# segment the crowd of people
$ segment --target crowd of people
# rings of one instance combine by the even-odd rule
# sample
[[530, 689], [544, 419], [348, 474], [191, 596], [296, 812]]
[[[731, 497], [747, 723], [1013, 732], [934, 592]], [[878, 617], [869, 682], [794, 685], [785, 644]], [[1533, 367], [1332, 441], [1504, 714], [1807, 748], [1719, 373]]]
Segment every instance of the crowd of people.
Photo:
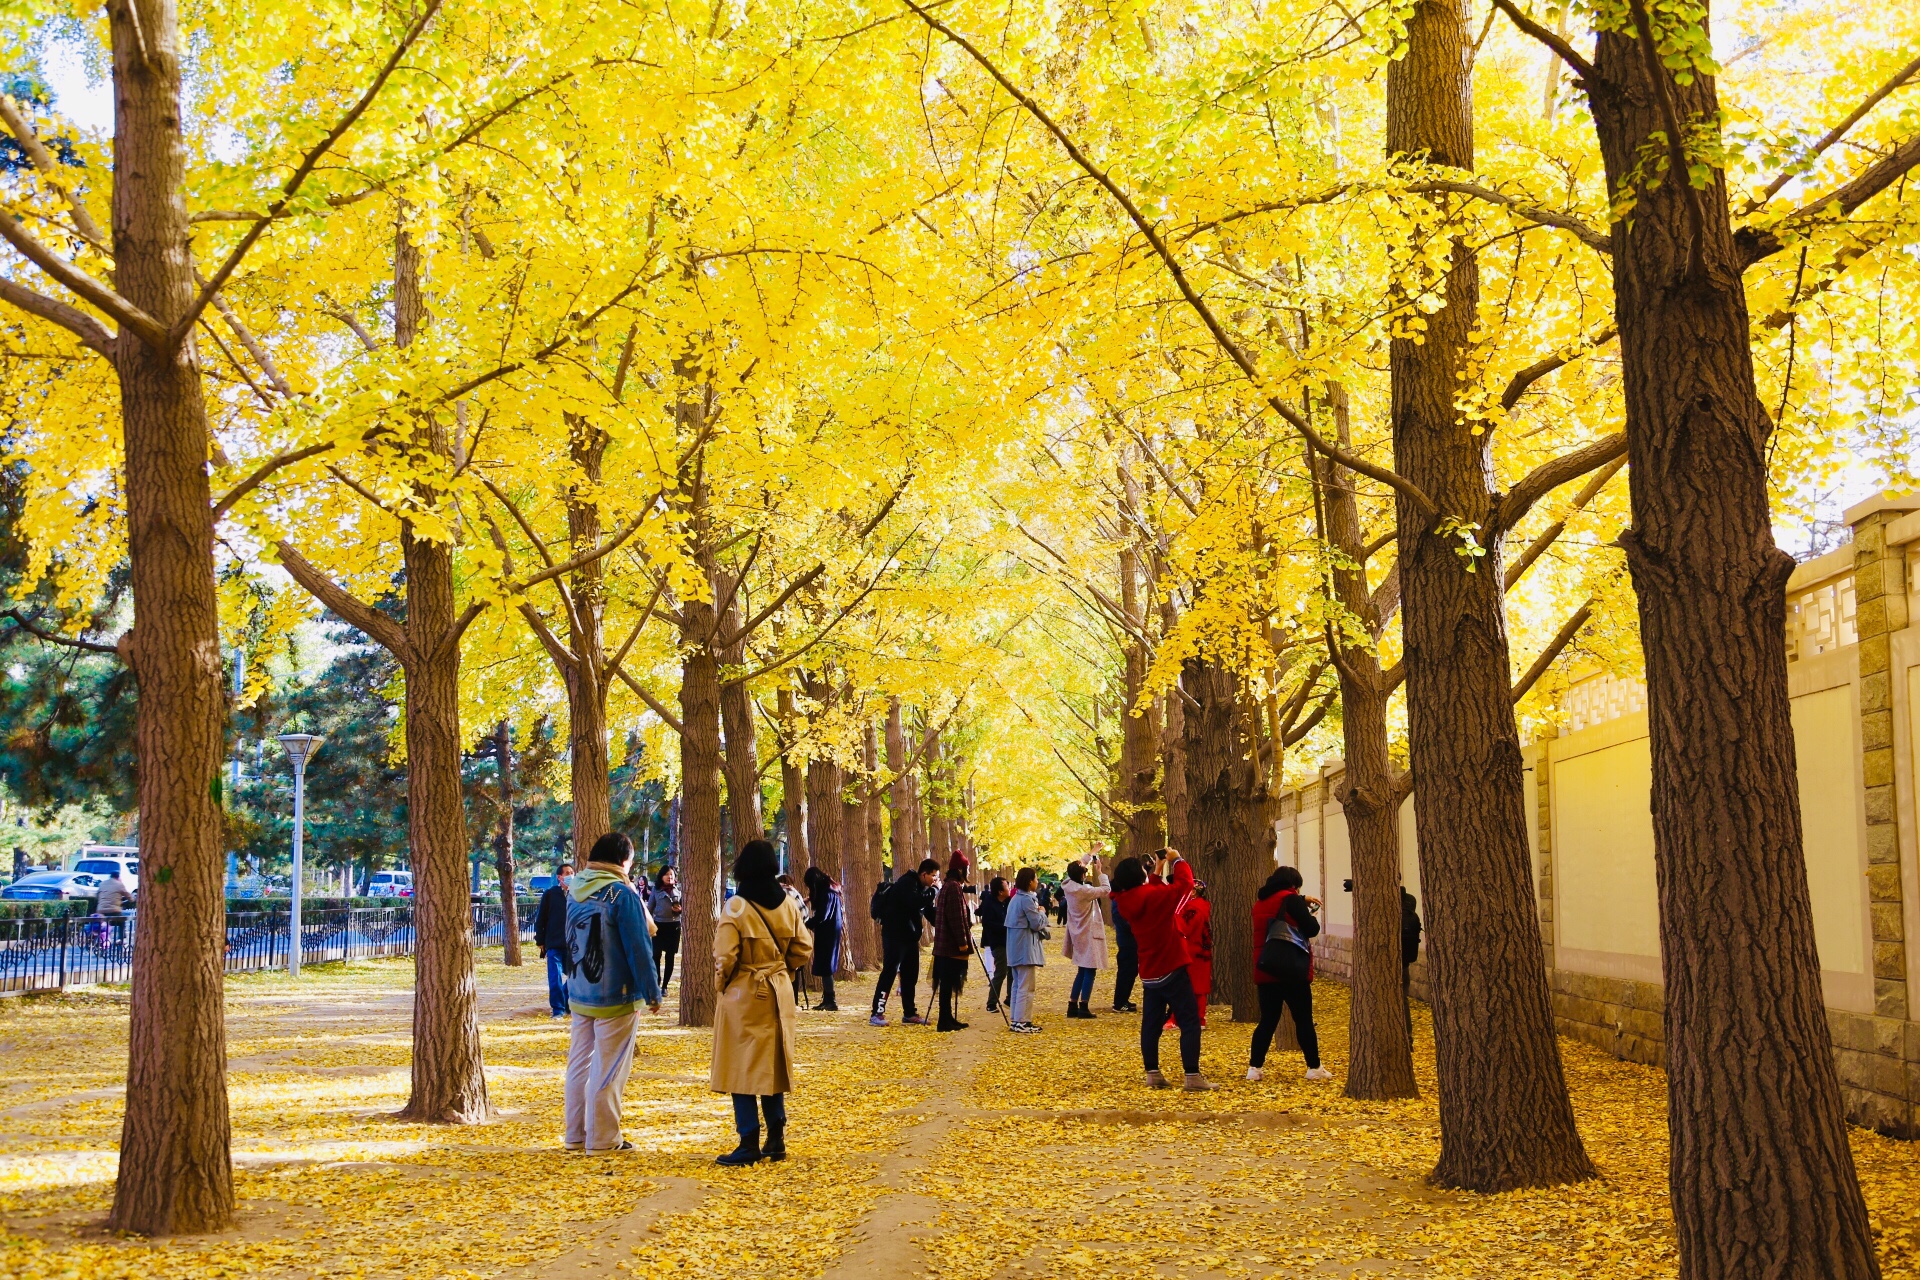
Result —
[[[877, 885], [867, 908], [879, 926], [882, 964], [869, 1011], [869, 1024], [884, 1028], [897, 985], [903, 1026], [927, 1025], [916, 1003], [922, 950], [931, 932], [930, 994], [938, 1032], [964, 1031], [960, 1000], [975, 962], [987, 976], [986, 1011], [1003, 1015], [1012, 1034], [1039, 1034], [1033, 1011], [1036, 980], [1057, 926], [1062, 934], [1060, 956], [1074, 966], [1066, 1017], [1090, 1020], [1099, 971], [1115, 968], [1111, 1012], [1140, 1015], [1139, 1050], [1147, 1087], [1170, 1088], [1177, 1083], [1161, 1066], [1161, 1043], [1168, 1028], [1177, 1033], [1181, 1089], [1214, 1090], [1201, 1071], [1200, 1054], [1213, 975], [1212, 906], [1192, 867], [1176, 850], [1164, 849], [1152, 860], [1124, 857], [1107, 874], [1098, 855], [1071, 861], [1058, 885], [1046, 885], [1032, 866], [991, 880], [975, 902], [968, 856], [955, 850], [945, 867], [930, 858]], [[683, 903], [671, 867], [637, 886], [632, 881], [633, 844], [613, 832], [596, 841], [582, 869], [565, 868], [539, 905], [534, 937], [546, 961], [551, 1016], [571, 1020], [565, 1086], [565, 1146], [592, 1153], [632, 1149], [621, 1128], [621, 1097], [632, 1066], [638, 1006], [659, 1010], [679, 946]], [[710, 1089], [731, 1096], [738, 1145], [717, 1162], [732, 1167], [785, 1158], [786, 1094], [793, 1087], [796, 996], [811, 974], [820, 984], [819, 1012], [837, 1011], [834, 982], [848, 925], [843, 890], [821, 867], [807, 868], [798, 887], [782, 872], [772, 843], [754, 839], [741, 848], [715, 930], [716, 997]], [[1320, 1059], [1312, 999], [1312, 939], [1320, 933], [1321, 901], [1305, 894], [1299, 871], [1281, 865], [1262, 883], [1251, 911], [1253, 979], [1260, 1009], [1245, 1076], [1260, 1081], [1281, 1019], [1290, 1012], [1309, 1082], [1333, 1079]], [[1403, 899], [1412, 952], [1418, 953], [1419, 923], [1410, 894]], [[1111, 907], [1114, 939], [1110, 950], [1105, 904]]]

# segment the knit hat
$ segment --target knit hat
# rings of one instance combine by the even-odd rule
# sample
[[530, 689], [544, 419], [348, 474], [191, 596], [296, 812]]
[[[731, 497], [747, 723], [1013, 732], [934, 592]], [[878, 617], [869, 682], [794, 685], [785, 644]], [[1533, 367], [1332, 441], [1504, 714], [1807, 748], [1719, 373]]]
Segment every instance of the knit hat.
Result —
[[969, 866], [969, 861], [962, 851], [954, 850], [952, 854], [947, 869], [947, 875], [952, 878], [958, 879], [966, 877]]

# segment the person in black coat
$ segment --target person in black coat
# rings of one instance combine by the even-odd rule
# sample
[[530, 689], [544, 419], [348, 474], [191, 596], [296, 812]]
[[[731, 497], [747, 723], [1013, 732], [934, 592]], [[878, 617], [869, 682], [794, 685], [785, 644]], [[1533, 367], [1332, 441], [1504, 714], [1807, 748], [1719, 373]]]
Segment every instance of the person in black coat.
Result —
[[932, 920], [935, 882], [941, 867], [930, 857], [914, 868], [903, 870], [886, 894], [880, 923], [883, 949], [883, 966], [876, 984], [870, 1018], [871, 1025], [886, 1026], [886, 1005], [896, 974], [900, 980], [902, 1005], [904, 1012], [903, 1025], [924, 1025], [925, 1019], [916, 1013], [914, 991], [919, 975], [920, 943], [926, 924]]
[[1417, 900], [1403, 885], [1401, 892], [1402, 921], [1403, 1001], [1407, 1006], [1407, 1026], [1411, 1038], [1410, 981], [1410, 965], [1418, 960], [1422, 935], [1422, 924], [1417, 911]]
[[993, 958], [993, 972], [988, 992], [986, 1010], [990, 1013], [999, 1011], [1001, 992], [1008, 986], [1010, 975], [1007, 958], [1005, 921], [1012, 887], [1003, 877], [995, 876], [990, 883], [979, 904], [977, 913], [981, 928], [980, 946]]
[[535, 942], [546, 962], [551, 1017], [558, 1019], [569, 1015], [570, 1008], [567, 990], [567, 978], [571, 969], [566, 940], [566, 921], [569, 889], [573, 872], [571, 865], [558, 867], [556, 882], [543, 893], [536, 913]]

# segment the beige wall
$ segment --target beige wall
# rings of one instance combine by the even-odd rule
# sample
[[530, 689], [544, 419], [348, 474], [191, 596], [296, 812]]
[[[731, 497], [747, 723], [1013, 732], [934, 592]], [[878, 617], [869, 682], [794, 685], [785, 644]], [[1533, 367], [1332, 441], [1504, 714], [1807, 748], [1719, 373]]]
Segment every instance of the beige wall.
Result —
[[1328, 931], [1336, 936], [1351, 937], [1353, 920], [1351, 895], [1342, 889], [1343, 881], [1351, 876], [1351, 852], [1347, 821], [1336, 805], [1330, 808], [1325, 820], [1325, 881], [1322, 895], [1325, 906], [1323, 920]]

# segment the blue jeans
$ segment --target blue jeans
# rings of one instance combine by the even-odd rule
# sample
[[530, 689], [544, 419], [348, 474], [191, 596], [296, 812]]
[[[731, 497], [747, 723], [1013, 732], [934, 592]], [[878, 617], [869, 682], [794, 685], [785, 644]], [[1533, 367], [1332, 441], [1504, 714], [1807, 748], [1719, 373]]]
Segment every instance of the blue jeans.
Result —
[[1089, 1001], [1093, 993], [1096, 971], [1093, 967], [1079, 967], [1070, 989], [1070, 1002], [1077, 1003]]
[[[743, 1139], [760, 1131], [759, 1117], [756, 1113], [754, 1094], [731, 1094], [734, 1108], [736, 1131]], [[774, 1133], [782, 1131], [787, 1123], [783, 1095], [769, 1095], [759, 1097], [760, 1109], [764, 1111], [767, 1128]]]
[[561, 953], [557, 950], [549, 948], [546, 952], [546, 959], [550, 1012], [555, 1016], [569, 1014], [570, 1008], [567, 987], [567, 976], [562, 964]]

